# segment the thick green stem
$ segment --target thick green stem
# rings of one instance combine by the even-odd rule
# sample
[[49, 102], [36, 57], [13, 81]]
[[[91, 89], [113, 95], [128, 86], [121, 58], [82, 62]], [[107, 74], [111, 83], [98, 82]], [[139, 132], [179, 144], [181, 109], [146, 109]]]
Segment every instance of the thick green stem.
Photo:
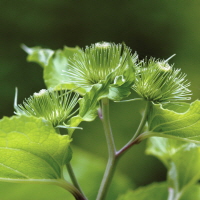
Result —
[[101, 200], [105, 199], [109, 186], [113, 177], [117, 162], [116, 151], [115, 145], [112, 133], [109, 116], [109, 99], [105, 98], [101, 100], [102, 109], [101, 112], [102, 112], [100, 117], [102, 121], [106, 138], [108, 150], [108, 160], [105, 172], [101, 183], [100, 188], [98, 192], [97, 199], [95, 200]]
[[70, 177], [73, 184], [85, 198], [86, 199], [87, 199], [84, 194], [83, 191], [82, 191], [80, 186], [77, 180], [72, 167], [70, 163], [67, 163], [66, 166]]

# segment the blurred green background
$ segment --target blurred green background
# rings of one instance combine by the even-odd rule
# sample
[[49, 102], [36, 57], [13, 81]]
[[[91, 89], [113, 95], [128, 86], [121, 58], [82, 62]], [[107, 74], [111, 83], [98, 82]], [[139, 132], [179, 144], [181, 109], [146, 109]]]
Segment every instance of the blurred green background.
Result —
[[[0, 97], [1, 101], [0, 106], [0, 117], [13, 115], [13, 103], [15, 86], [19, 88], [19, 93], [18, 102], [45, 87], [42, 77], [42, 69], [36, 63], [26, 63], [26, 53], [19, 47], [23, 43], [29, 46], [41, 46], [47, 48], [56, 49], [61, 48], [65, 45], [72, 47], [76, 46], [83, 47], [99, 41], [105, 41], [118, 43], [125, 42], [133, 51], [137, 51], [141, 59], [147, 56], [152, 56], [158, 58], [166, 59], [173, 54], [177, 54], [170, 62], [175, 64], [175, 68], [182, 68], [183, 72], [188, 74], [188, 79], [192, 84], [191, 88], [193, 92], [192, 100], [199, 98], [200, 90], [199, 80], [200, 66], [200, 0], [118, 0], [113, 1], [109, 0], [34, 0], [23, 0], [13, 1], [0, 0]], [[132, 148], [121, 160], [118, 167], [121, 172], [125, 177], [129, 177], [136, 186], [145, 185], [155, 181], [160, 181], [165, 179], [166, 173], [164, 166], [157, 160], [150, 156], [144, 154], [145, 146], [145, 142], [142, 143]], [[118, 148], [127, 142], [134, 132], [137, 127], [143, 108], [143, 104], [131, 103], [111, 103], [111, 121], [115, 138]], [[73, 145], [78, 146], [83, 149], [105, 159], [107, 157], [105, 141], [100, 121], [97, 118], [94, 122], [81, 124], [84, 130], [75, 132], [74, 137]], [[3, 184], [0, 186], [1, 194], [8, 191], [3, 188], [9, 188], [11, 184]], [[95, 162], [95, 159], [88, 161]], [[12, 200], [10, 196], [8, 200]], [[13, 200], [18, 198], [13, 197]]]

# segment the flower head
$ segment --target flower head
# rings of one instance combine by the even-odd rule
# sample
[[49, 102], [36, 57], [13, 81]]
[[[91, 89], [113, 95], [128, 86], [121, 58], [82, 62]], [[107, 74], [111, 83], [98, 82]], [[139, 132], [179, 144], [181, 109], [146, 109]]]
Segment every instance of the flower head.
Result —
[[68, 90], [55, 91], [52, 89], [41, 89], [39, 93], [35, 93], [27, 99], [21, 104], [17, 105], [15, 96], [15, 109], [16, 110], [15, 114], [20, 115], [25, 115], [38, 117], [42, 117], [51, 122], [53, 125], [55, 127], [61, 124], [66, 120], [72, 116], [77, 110], [73, 111], [78, 101], [78, 97], [79, 95], [75, 93], [72, 97], [72, 92], [66, 91]]
[[146, 100], [156, 102], [154, 103], [164, 102], [188, 100], [190, 99], [191, 92], [188, 88], [189, 84], [190, 85], [185, 78], [186, 78], [186, 74], [182, 73], [181, 74], [181, 69], [173, 69], [173, 66], [169, 65], [167, 61], [170, 60], [156, 60], [152, 58], [148, 61], [142, 61], [140, 66], [137, 71], [136, 76], [135, 85], [134, 83], [133, 89], [141, 96]]
[[101, 43], [96, 43], [86, 47], [85, 51], [83, 51], [79, 54], [75, 54], [73, 61], [70, 62], [69, 70], [64, 71], [64, 75], [68, 76], [71, 82], [77, 85], [85, 87], [90, 87], [90, 86], [105, 80], [111, 74], [111, 78], [112, 84], [117, 76], [123, 76], [125, 71], [129, 68], [133, 68], [135, 62], [137, 57], [134, 53], [133, 57], [129, 48], [125, 45], [111, 43], [105, 42], [99, 42]]

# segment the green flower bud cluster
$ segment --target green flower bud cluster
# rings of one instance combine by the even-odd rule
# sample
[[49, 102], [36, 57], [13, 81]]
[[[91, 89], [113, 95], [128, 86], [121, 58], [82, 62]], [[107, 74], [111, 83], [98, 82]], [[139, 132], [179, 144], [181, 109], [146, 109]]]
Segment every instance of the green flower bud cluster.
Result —
[[25, 115], [30, 116], [41, 117], [51, 122], [54, 127], [55, 127], [62, 124], [68, 119], [74, 115], [77, 111], [75, 107], [77, 104], [79, 95], [75, 93], [74, 96], [71, 91], [63, 90], [59, 91], [55, 91], [51, 88], [47, 90], [46, 89], [42, 89], [39, 93], [35, 93], [23, 102], [23, 104], [15, 105], [15, 110], [16, 110], [15, 114], [20, 115]]
[[[61, 81], [54, 89], [42, 90], [25, 100], [22, 105], [15, 104], [16, 115], [26, 114], [38, 117], [42, 117], [52, 122], [53, 126], [60, 126], [68, 119], [73, 116], [75, 107], [78, 101], [79, 95], [75, 93], [73, 97], [72, 92], [80, 88], [80, 94], [84, 96], [82, 102], [81, 107], [82, 112], [89, 113], [92, 108], [96, 109], [97, 101], [104, 97], [117, 101], [127, 97], [132, 89], [145, 100], [154, 102], [155, 103], [162, 103], [186, 100], [190, 99], [191, 92], [188, 88], [189, 84], [186, 79], [186, 74], [182, 73], [180, 69], [173, 69], [173, 66], [168, 64], [168, 60], [157, 60], [152, 58], [139, 61], [136, 53], [132, 54], [131, 49], [124, 44], [117, 44], [105, 42], [99, 42], [86, 47], [85, 50], [75, 51], [72, 55], [72, 57], [65, 57], [65, 53], [59, 55], [64, 57], [67, 62], [66, 70], [57, 70], [59, 71], [63, 71], [66, 82]], [[40, 50], [38, 50], [38, 58], [40, 58]], [[56, 79], [51, 73], [53, 81]], [[67, 88], [72, 91], [62, 90]], [[45, 63], [48, 63], [49, 57]], [[53, 72], [56, 72], [53, 67]]]
[[130, 49], [126, 45], [110, 43], [106, 42], [102, 42], [100, 43], [96, 43], [86, 47], [85, 51], [83, 51], [79, 54], [76, 54], [71, 62], [69, 67], [67, 71], [65, 71], [65, 75], [69, 78], [71, 82], [76, 84], [80, 86], [90, 87], [90, 86], [98, 83], [101, 81], [106, 80], [109, 75], [111, 75], [111, 83], [115, 82], [114, 81], [115, 77], [123, 75], [125, 71], [129, 68], [133, 68], [135, 64], [137, 58], [136, 54], [132, 55]]
[[133, 86], [133, 90], [137, 93], [143, 98], [148, 101], [151, 101], [156, 103], [171, 102], [189, 100], [190, 98], [191, 92], [188, 88], [190, 85], [185, 78], [187, 74], [181, 73], [181, 69], [173, 69], [173, 66], [171, 66], [164, 60], [156, 60], [152, 57], [149, 61], [144, 60], [139, 64], [134, 85]]

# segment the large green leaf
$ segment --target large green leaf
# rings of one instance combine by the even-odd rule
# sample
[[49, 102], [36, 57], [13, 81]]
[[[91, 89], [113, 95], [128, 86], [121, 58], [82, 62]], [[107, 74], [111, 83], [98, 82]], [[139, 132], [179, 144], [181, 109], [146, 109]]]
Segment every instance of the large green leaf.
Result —
[[[104, 159], [98, 157], [90, 152], [85, 151], [74, 146], [73, 145], [73, 149], [74, 155], [71, 164], [73, 168], [77, 178], [84, 192], [89, 199], [95, 199], [97, 194], [98, 188], [104, 172], [106, 163]], [[74, 197], [68, 192], [59, 187], [56, 187], [53, 185], [27, 184], [23, 183], [20, 184], [16, 183], [10, 183], [2, 182], [0, 185], [0, 199], [5, 200], [56, 200], [54, 199], [63, 200], [74, 200]], [[108, 193], [108, 199], [116, 199], [119, 194], [123, 194], [129, 188], [134, 188], [133, 184], [130, 179], [122, 174], [118, 171], [116, 171], [115, 175]], [[64, 176], [70, 181], [67, 171], [64, 170]], [[95, 161], [96, 162], [90, 162]]]
[[198, 100], [197, 100], [189, 105], [187, 110], [187, 105], [185, 104], [181, 110], [180, 107], [181, 109], [180, 105], [178, 110], [177, 107], [179, 105], [170, 106], [166, 110], [167, 106], [167, 105], [163, 107], [161, 104], [152, 104], [149, 111], [148, 121], [149, 131], [146, 132], [140, 135], [140, 139], [143, 139], [148, 137], [155, 136], [177, 139], [190, 142], [200, 143], [200, 101]]
[[149, 139], [147, 148], [146, 152], [159, 158], [165, 164], [168, 169], [168, 179], [169, 187], [173, 189], [174, 191], [174, 196], [177, 198], [183, 194], [189, 186], [190, 186], [196, 183], [200, 177], [200, 169], [199, 171], [200, 164], [200, 160], [198, 159], [200, 155], [200, 146], [193, 143], [188, 143], [172, 139], [163, 138], [159, 137], [153, 137]]
[[58, 187], [54, 185], [44, 184], [42, 185], [40, 184], [14, 183], [0, 182], [0, 199], [3, 200], [57, 200], [55, 199], [62, 200], [75, 200], [75, 198], [68, 192], [62, 188]]
[[39, 118], [23, 116], [15, 116], [10, 118], [4, 117], [0, 122], [0, 181], [23, 182], [51, 182], [51, 180], [60, 179], [62, 178], [62, 173], [63, 167], [71, 158], [71, 154], [69, 150], [70, 139], [68, 135], [62, 136], [57, 134], [51, 123], [43, 119]]

